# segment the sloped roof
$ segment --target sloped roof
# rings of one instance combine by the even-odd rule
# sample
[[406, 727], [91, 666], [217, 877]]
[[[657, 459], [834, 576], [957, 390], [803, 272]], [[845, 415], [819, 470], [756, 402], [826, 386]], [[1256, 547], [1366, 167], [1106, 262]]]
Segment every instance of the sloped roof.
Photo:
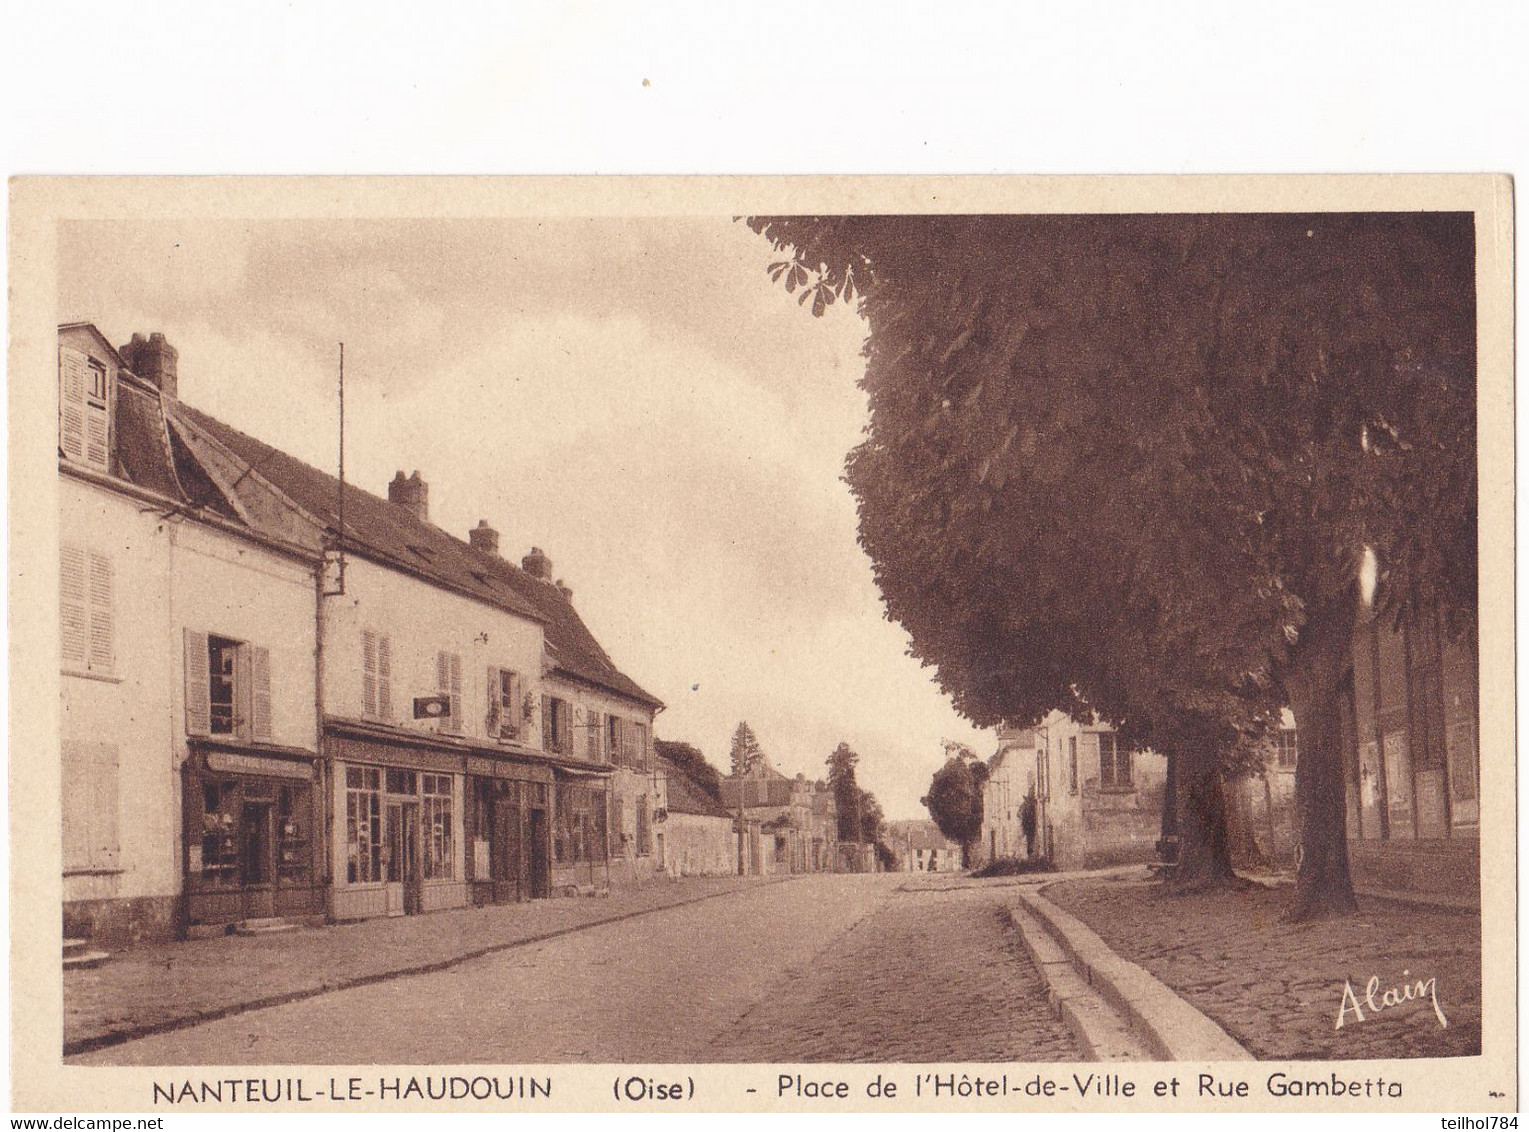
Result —
[[[353, 551], [507, 611], [542, 623], [555, 671], [653, 707], [663, 704], [616, 668], [558, 586], [528, 574], [499, 555], [478, 550], [404, 508], [348, 483], [345, 487], [345, 545]], [[183, 403], [176, 402], [170, 412], [214, 441], [332, 532], [338, 530], [338, 479]]]
[[959, 845], [944, 836], [933, 821], [916, 819], [886, 822], [891, 847], [907, 850], [959, 850]]
[[720, 797], [713, 795], [679, 763], [658, 753], [657, 761], [660, 768], [666, 772], [668, 791], [668, 809], [672, 812], [718, 817], [729, 817], [729, 812], [722, 804]]
[[[114, 428], [115, 432], [115, 473], [129, 482], [167, 497], [189, 503], [206, 502], [192, 499], [178, 478], [157, 394], [139, 389], [125, 381], [119, 380], [116, 385]], [[228, 514], [226, 502], [219, 500], [221, 513]]]

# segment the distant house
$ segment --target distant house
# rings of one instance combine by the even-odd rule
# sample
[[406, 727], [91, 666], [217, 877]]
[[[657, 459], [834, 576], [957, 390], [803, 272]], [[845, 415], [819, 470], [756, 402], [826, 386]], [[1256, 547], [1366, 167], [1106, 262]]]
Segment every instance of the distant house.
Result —
[[792, 779], [776, 770], [762, 754], [742, 774], [721, 779], [720, 788], [723, 805], [736, 814], [741, 810], [745, 832], [745, 864], [748, 874], [769, 874], [832, 871], [838, 856], [836, 825], [837, 821], [830, 788], [822, 781], [809, 781], [802, 773]]
[[[1081, 869], [1153, 859], [1160, 832], [1167, 760], [1156, 752], [1135, 750], [1120, 741], [1113, 728], [1095, 723], [1078, 723], [1060, 711], [1051, 713], [1037, 728], [1003, 728], [997, 750], [989, 761], [989, 778], [984, 789], [984, 815], [978, 861], [1032, 857], [1047, 859], [1061, 869]], [[1034, 795], [1034, 836], [1026, 837], [1024, 826], [1025, 799]]]
[[1296, 864], [1298, 838], [1294, 797], [1295, 772], [1299, 754], [1299, 739], [1292, 714], [1286, 709], [1257, 770], [1226, 782], [1227, 824], [1233, 865], [1238, 868], [1263, 869], [1293, 869]]
[[709, 776], [692, 762], [672, 753], [675, 746], [661, 741], [657, 744], [656, 763], [667, 784], [667, 810], [661, 815], [666, 839], [665, 869], [672, 877], [737, 875], [738, 870], [736, 818], [723, 806], [715, 769]]
[[961, 846], [943, 835], [933, 821], [925, 819], [891, 821], [886, 823], [884, 838], [896, 857], [900, 871], [917, 872], [959, 872], [962, 867]]

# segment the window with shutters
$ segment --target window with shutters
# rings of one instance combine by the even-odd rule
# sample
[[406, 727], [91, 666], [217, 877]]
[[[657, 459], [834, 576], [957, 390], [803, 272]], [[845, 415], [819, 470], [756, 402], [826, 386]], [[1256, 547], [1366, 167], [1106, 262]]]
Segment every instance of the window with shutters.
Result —
[[1119, 743], [1115, 733], [1102, 732], [1097, 735], [1100, 758], [1100, 788], [1110, 790], [1129, 790], [1133, 788], [1131, 752]]
[[463, 729], [461, 659], [459, 654], [439, 652], [437, 660], [437, 691], [439, 695], [449, 697], [450, 712], [439, 720], [439, 730], [453, 734], [461, 734]]
[[389, 636], [370, 630], [364, 630], [362, 636], [363, 700], [363, 714], [370, 718], [386, 721], [393, 719], [391, 695], [391, 644]]
[[116, 743], [65, 741], [61, 745], [62, 785], [61, 794], [63, 869], [65, 873], [111, 870], [118, 868], [120, 809], [118, 778], [118, 748]]
[[108, 676], [114, 674], [114, 649], [115, 643], [113, 562], [107, 555], [74, 546], [62, 546], [60, 553], [61, 666], [67, 671]]
[[506, 740], [520, 739], [523, 725], [523, 713], [520, 676], [514, 670], [491, 666], [487, 670], [486, 697], [488, 708], [486, 723], [486, 733], [490, 737]]
[[586, 745], [586, 755], [592, 762], [603, 762], [607, 759], [604, 743], [604, 732], [605, 724], [603, 714], [599, 711], [590, 708], [586, 713], [585, 723], [587, 736]]
[[548, 695], [543, 695], [543, 749], [554, 753], [572, 754], [572, 705], [564, 699]]
[[630, 766], [630, 752], [628, 744], [628, 734], [627, 721], [614, 715], [609, 715], [607, 727], [608, 745], [611, 761], [617, 766]]
[[185, 699], [187, 734], [262, 741], [272, 738], [271, 660], [267, 648], [205, 632], [185, 630]]
[[634, 757], [633, 767], [647, 772], [652, 769], [649, 754], [647, 727], [644, 723], [634, 723], [631, 729], [633, 737]]
[[104, 471], [109, 471], [109, 438], [110, 388], [109, 373], [103, 364], [79, 351], [59, 346], [59, 449], [67, 459]]

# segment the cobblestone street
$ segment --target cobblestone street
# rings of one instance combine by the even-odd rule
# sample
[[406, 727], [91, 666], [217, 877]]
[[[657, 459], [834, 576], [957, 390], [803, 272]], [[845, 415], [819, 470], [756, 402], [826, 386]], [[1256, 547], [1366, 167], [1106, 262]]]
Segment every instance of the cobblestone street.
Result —
[[809, 1060], [1060, 1060], [1078, 1057], [1065, 1028], [1048, 1013], [1043, 990], [1002, 918], [1003, 888], [964, 886], [941, 891], [905, 889], [899, 876], [811, 876], [608, 923], [467, 961], [443, 971], [382, 981], [144, 1038], [68, 1059], [81, 1064], [482, 1063]]
[[[1477, 1054], [1481, 1048], [1481, 924], [1477, 914], [1417, 908], [1363, 896], [1356, 916], [1294, 925], [1280, 922], [1291, 895], [1289, 887], [1173, 896], [1155, 882], [1132, 878], [1065, 882], [1044, 889], [1045, 896], [1083, 920], [1121, 955], [1141, 965], [1222, 1026], [1258, 1058], [1305, 1059], [1440, 1057]], [[1377, 1002], [1386, 989], [1433, 978], [1447, 1027], [1441, 1026], [1427, 997], [1373, 1012], [1363, 1000], [1370, 978], [1378, 977]], [[1360, 1000], [1363, 1022], [1350, 1011], [1341, 1030], [1335, 1027], [1346, 979]]]

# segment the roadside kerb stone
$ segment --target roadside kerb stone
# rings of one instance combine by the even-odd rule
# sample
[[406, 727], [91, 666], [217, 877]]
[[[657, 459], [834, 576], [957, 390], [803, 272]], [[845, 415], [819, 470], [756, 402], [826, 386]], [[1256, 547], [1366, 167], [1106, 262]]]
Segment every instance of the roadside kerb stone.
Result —
[[1211, 1019], [1205, 1016], [1145, 970], [1118, 955], [1084, 923], [1046, 899], [1042, 890], [1020, 889], [1017, 894], [1023, 903], [1046, 927], [1071, 960], [1076, 971], [1130, 1022], [1132, 1028], [1157, 1059], [1177, 1061], [1251, 1061], [1254, 1057]]
[[1087, 1059], [1104, 1062], [1145, 1060], [1150, 1056], [1143, 1043], [1132, 1031], [1129, 1022], [1115, 1011], [1075, 968], [1070, 958], [1043, 923], [1022, 907], [1011, 906], [1006, 910], [1011, 924], [1018, 931], [1026, 952], [1046, 983], [1048, 1003], [1053, 1013], [1062, 1019], [1074, 1036]]

